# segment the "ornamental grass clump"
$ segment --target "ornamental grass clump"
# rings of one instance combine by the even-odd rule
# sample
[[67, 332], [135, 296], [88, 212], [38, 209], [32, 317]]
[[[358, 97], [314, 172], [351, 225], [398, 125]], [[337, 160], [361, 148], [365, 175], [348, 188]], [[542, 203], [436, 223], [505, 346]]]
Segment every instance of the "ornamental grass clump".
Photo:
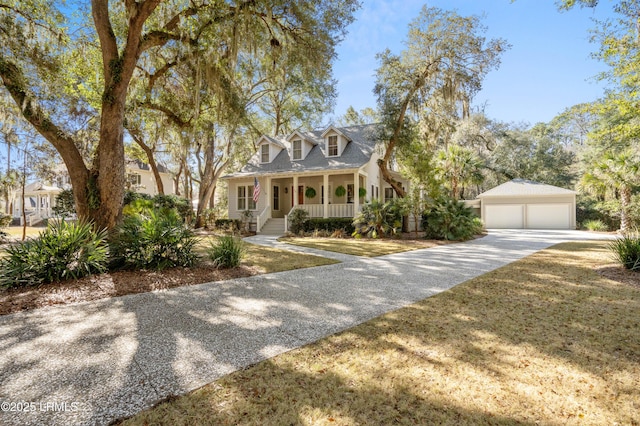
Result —
[[597, 232], [604, 232], [608, 231], [608, 225], [602, 221], [597, 219], [593, 220], [589, 220], [583, 223], [583, 225], [587, 230]]
[[108, 248], [106, 240], [106, 230], [94, 231], [92, 223], [87, 222], [71, 223], [60, 221], [51, 225], [40, 233], [38, 237], [13, 246], [9, 246], [5, 251], [6, 256], [0, 258], [0, 287], [12, 287], [36, 285], [78, 278], [92, 274], [106, 271], [108, 262]]
[[242, 259], [246, 252], [244, 244], [241, 240], [231, 236], [221, 236], [216, 242], [212, 242], [207, 252], [209, 257], [217, 268], [233, 268], [239, 266]]
[[627, 269], [637, 272], [640, 272], [640, 232], [636, 231], [634, 232], [626, 233], [609, 244], [609, 248], [613, 254], [616, 261], [623, 265]]

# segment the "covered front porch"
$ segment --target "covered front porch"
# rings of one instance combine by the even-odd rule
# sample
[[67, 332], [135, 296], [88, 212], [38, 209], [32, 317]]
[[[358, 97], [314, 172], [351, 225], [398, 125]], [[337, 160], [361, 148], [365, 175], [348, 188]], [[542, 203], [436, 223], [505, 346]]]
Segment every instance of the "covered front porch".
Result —
[[297, 208], [307, 210], [309, 217], [320, 218], [347, 217], [352, 218], [358, 213], [367, 199], [366, 183], [367, 177], [365, 172], [358, 170], [351, 173], [347, 172], [337, 173], [326, 173], [315, 175], [270, 176], [259, 178], [261, 189], [261, 195], [257, 206], [256, 225], [256, 231], [261, 232], [264, 225], [270, 219], [284, 219], [284, 232], [287, 228], [288, 216], [293, 209]]

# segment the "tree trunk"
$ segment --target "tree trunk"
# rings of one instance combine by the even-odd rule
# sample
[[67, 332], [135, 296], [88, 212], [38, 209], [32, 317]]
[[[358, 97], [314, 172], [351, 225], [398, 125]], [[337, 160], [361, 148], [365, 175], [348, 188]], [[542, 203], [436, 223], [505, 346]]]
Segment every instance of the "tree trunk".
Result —
[[627, 186], [622, 187], [620, 192], [621, 196], [621, 219], [620, 232], [624, 233], [628, 231], [630, 226], [629, 213], [629, 207], [631, 203], [631, 188]]
[[146, 155], [148, 163], [153, 173], [159, 195], [165, 195], [164, 187], [157, 164], [154, 157], [154, 149], [145, 144], [141, 136], [134, 130], [129, 129], [129, 133], [130, 133], [134, 141], [142, 148]]
[[[225, 169], [229, 161], [215, 158], [216, 152], [215, 140], [212, 136], [206, 143], [207, 144], [204, 151], [204, 161], [205, 159], [204, 169], [199, 168], [201, 174], [200, 178], [199, 201], [196, 216], [196, 228], [204, 227], [204, 212], [210, 204], [212, 198], [219, 178]], [[232, 137], [227, 142], [226, 153], [228, 157]], [[200, 162], [199, 156], [197, 161]]]
[[80, 218], [90, 218], [89, 199], [89, 172], [80, 153], [71, 137], [62, 129], [54, 124], [42, 109], [36, 98], [31, 95], [25, 84], [27, 80], [23, 72], [19, 67], [12, 63], [0, 58], [0, 76], [6, 88], [20, 109], [25, 119], [48, 141], [53, 145], [60, 155], [68, 171], [73, 190], [77, 213]]

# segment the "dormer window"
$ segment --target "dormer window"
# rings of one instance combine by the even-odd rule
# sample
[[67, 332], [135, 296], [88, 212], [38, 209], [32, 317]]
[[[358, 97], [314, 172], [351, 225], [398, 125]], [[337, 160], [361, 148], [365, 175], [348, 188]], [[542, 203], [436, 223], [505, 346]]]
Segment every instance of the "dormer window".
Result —
[[293, 141], [293, 148], [292, 152], [293, 156], [293, 160], [298, 160], [302, 159], [302, 140], [297, 139]]
[[266, 143], [261, 145], [261, 162], [264, 163], [269, 163], [270, 159], [270, 157], [269, 153], [270, 149], [269, 144]]
[[332, 157], [333, 156], [338, 156], [338, 136], [334, 135], [335, 136], [329, 136], [328, 139], [328, 156]]

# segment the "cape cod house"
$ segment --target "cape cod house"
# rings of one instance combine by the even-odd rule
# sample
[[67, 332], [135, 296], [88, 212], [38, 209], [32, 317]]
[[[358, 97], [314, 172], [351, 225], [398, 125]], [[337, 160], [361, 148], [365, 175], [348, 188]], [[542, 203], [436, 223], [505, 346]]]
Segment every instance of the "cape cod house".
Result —
[[[329, 218], [334, 217], [354, 217], [360, 210], [363, 204], [373, 199], [389, 200], [394, 197], [394, 192], [390, 185], [383, 181], [377, 162], [383, 150], [377, 142], [377, 124], [342, 127], [331, 126], [325, 130], [306, 132], [296, 131], [287, 137], [278, 139], [263, 135], [257, 142], [258, 148], [256, 153], [240, 171], [223, 177], [228, 181], [228, 218], [240, 219], [245, 211], [250, 211], [256, 231], [282, 234], [287, 228], [287, 216], [294, 207], [305, 209], [311, 217]], [[395, 180], [400, 180], [407, 189], [409, 182], [394, 171]], [[259, 190], [254, 190], [257, 182]]]

